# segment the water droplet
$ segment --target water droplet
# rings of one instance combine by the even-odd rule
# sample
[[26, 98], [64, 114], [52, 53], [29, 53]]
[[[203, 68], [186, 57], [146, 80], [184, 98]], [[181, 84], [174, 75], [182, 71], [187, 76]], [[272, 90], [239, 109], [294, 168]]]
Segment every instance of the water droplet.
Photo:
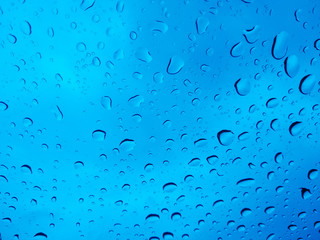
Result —
[[190, 166], [194, 167], [195, 166], [199, 166], [201, 161], [200, 160], [199, 158], [194, 158], [187, 164]]
[[297, 226], [295, 225], [289, 225], [288, 228], [289, 230], [293, 231], [297, 229]]
[[84, 163], [81, 161], [77, 161], [74, 163], [74, 167], [75, 169], [79, 169], [83, 167], [84, 167]]
[[81, 5], [80, 3], [80, 8], [84, 11], [86, 11], [94, 6], [95, 2], [95, 0], [82, 0]]
[[283, 161], [284, 157], [282, 153], [283, 152], [280, 152], [276, 154], [274, 160], [275, 158], [275, 162], [277, 163], [281, 163]]
[[122, 150], [127, 151], [132, 151], [134, 149], [135, 145], [136, 145], [134, 140], [130, 139], [123, 139], [125, 140], [121, 141], [119, 145]]
[[181, 214], [178, 212], [176, 212], [171, 215], [171, 220], [176, 221], [180, 219], [181, 218]]
[[234, 85], [237, 93], [241, 96], [247, 96], [245, 95], [249, 94], [251, 86], [249, 80], [245, 79], [240, 79], [236, 81]]
[[265, 210], [265, 213], [268, 214], [270, 214], [274, 212], [275, 211], [275, 207], [273, 206], [269, 206], [271, 207], [267, 207]]
[[274, 39], [272, 47], [272, 55], [275, 59], [279, 60], [283, 58], [286, 54], [288, 50], [288, 46], [287, 43], [289, 39], [289, 35], [287, 32], [283, 31], [276, 35], [276, 37]]
[[275, 235], [276, 234], [272, 233], [270, 234], [269, 234], [267, 238], [266, 239], [266, 240], [270, 240], [274, 239]]
[[43, 239], [47, 239], [47, 235], [46, 234], [42, 232], [40, 232], [36, 233], [33, 237], [35, 239], [40, 239], [38, 240]]
[[6, 176], [2, 175], [0, 175], [0, 184], [2, 180], [3, 181], [8, 182], [8, 180]]
[[230, 51], [230, 54], [231, 56], [237, 58], [235, 57], [240, 57], [243, 53], [244, 49], [243, 51], [243, 43], [241, 42], [239, 42], [234, 45], [233, 46]]
[[241, 216], [245, 217], [249, 216], [252, 212], [252, 210], [248, 208], [245, 208], [241, 210]]
[[177, 185], [175, 183], [171, 182], [168, 183], [163, 186], [163, 191], [167, 193], [170, 193], [176, 190], [177, 189]]
[[32, 29], [31, 24], [27, 21], [23, 21], [21, 25], [21, 31], [26, 35], [31, 35], [32, 31]]
[[160, 220], [160, 216], [157, 214], [149, 214], [145, 219], [146, 221], [151, 222], [156, 222]]
[[309, 74], [302, 78], [300, 82], [299, 89], [301, 93], [306, 95], [311, 93], [311, 92], [313, 88], [316, 83], [316, 79], [314, 75]]
[[144, 62], [148, 63], [152, 61], [152, 58], [150, 53], [147, 48], [138, 48], [135, 54], [136, 58]]
[[79, 52], [83, 52], [86, 51], [86, 46], [83, 42], [79, 42], [76, 46], [76, 48]]
[[32, 175], [32, 168], [28, 165], [23, 165], [19, 168], [21, 168], [22, 172], [27, 173], [31, 173]]
[[102, 100], [100, 101], [102, 106], [104, 106], [102, 107], [108, 110], [111, 110], [112, 108], [112, 99], [108, 96], [104, 96], [100, 99]]
[[206, 158], [207, 162], [211, 165], [215, 165], [219, 160], [218, 156], [214, 155], [213, 155], [211, 156], [210, 156]]
[[92, 132], [92, 138], [96, 141], [101, 141], [105, 140], [106, 134], [106, 132], [102, 130], [96, 130]]
[[205, 17], [201, 17], [203, 16], [199, 17], [198, 17], [196, 21], [196, 26], [197, 32], [199, 35], [204, 33], [206, 32], [209, 25], [209, 20]]
[[195, 147], [203, 147], [207, 145], [207, 140], [208, 139], [203, 138], [199, 139], [194, 142]]
[[223, 205], [224, 203], [225, 202], [221, 199], [219, 200], [218, 200], [213, 203], [213, 207], [219, 207]]
[[307, 199], [312, 196], [311, 191], [309, 189], [305, 188], [301, 188], [301, 195], [303, 199]]
[[279, 100], [276, 98], [270, 98], [266, 103], [266, 107], [269, 108], [274, 108], [278, 106], [279, 104]]
[[162, 73], [158, 72], [157, 72], [153, 75], [153, 79], [155, 83], [163, 83], [164, 75]]
[[314, 47], [318, 50], [320, 50], [320, 39], [317, 39], [314, 43]]
[[171, 56], [169, 63], [167, 67], [167, 73], [171, 75], [173, 75], [179, 73], [184, 66], [184, 62], [182, 58], [178, 56], [173, 56], [172, 58]]
[[313, 179], [317, 178], [318, 174], [318, 170], [316, 169], [311, 169], [308, 173], [308, 178], [311, 180], [315, 180]]
[[291, 78], [295, 77], [297, 74], [299, 70], [299, 60], [297, 56], [295, 55], [291, 55], [285, 59], [284, 63], [285, 67], [285, 71], [287, 75]]
[[30, 118], [26, 117], [25, 119], [24, 117], [23, 123], [25, 127], [29, 127], [33, 125], [33, 120]]
[[223, 130], [219, 132], [218, 131], [217, 137], [220, 144], [224, 146], [228, 146], [229, 145], [233, 142], [234, 138], [234, 133], [230, 130]]
[[140, 105], [144, 102], [144, 98], [143, 97], [139, 95], [134, 95], [136, 96], [131, 97], [128, 101], [131, 106], [136, 107], [140, 107]]
[[237, 182], [237, 185], [241, 187], [247, 187], [251, 186], [255, 184], [255, 180], [252, 178], [244, 178], [246, 179], [242, 179]]
[[61, 120], [63, 119], [63, 114], [59, 107], [57, 106], [56, 106], [53, 111], [54, 113], [55, 118], [60, 121]]
[[17, 37], [16, 36], [12, 34], [8, 34], [8, 38], [7, 38], [8, 40], [11, 44], [15, 44], [17, 41]]
[[303, 127], [302, 122], [298, 121], [294, 122], [290, 125], [289, 130], [289, 131], [292, 136], [296, 136], [300, 134], [301, 133], [303, 128], [301, 127]]
[[124, 2], [121, 0], [119, 1], [118, 1], [116, 5], [116, 9], [118, 13], [122, 13], [124, 9]]
[[0, 101], [0, 111], [4, 111], [8, 109], [8, 105], [4, 102]]
[[158, 21], [153, 22], [152, 27], [152, 31], [157, 32], [166, 33], [168, 30], [168, 25], [162, 21], [160, 21], [156, 20]]

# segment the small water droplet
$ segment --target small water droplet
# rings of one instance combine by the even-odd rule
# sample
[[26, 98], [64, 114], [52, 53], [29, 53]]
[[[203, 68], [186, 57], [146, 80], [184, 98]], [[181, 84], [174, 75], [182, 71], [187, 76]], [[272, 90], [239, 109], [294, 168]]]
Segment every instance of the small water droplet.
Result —
[[244, 178], [246, 179], [242, 179], [237, 182], [237, 185], [241, 187], [247, 187], [251, 186], [255, 184], [255, 180], [252, 178]]

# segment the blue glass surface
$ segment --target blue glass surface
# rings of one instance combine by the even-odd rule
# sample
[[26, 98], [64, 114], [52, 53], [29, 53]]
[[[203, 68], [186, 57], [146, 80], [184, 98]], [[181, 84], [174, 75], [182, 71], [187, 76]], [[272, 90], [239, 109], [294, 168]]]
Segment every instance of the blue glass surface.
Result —
[[1, 0], [0, 8], [0, 240], [48, 239], [53, 240], [95, 239], [130, 240], [169, 240], [173, 239], [208, 240], [265, 240], [320, 239], [320, 196], [319, 192], [320, 120], [320, 2], [315, 0], [99, 0]]

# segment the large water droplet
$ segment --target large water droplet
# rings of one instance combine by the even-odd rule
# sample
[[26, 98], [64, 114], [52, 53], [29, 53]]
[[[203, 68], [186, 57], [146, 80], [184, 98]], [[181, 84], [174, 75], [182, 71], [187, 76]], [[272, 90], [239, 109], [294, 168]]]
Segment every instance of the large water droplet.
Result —
[[313, 88], [316, 83], [316, 79], [314, 75], [309, 74], [302, 78], [300, 82], [299, 89], [301, 93], [306, 95], [311, 93], [311, 92]]
[[292, 136], [296, 136], [300, 134], [302, 130], [303, 124], [302, 126], [302, 122], [298, 121], [297, 121], [295, 122], [294, 122], [290, 125], [289, 130], [289, 131]]
[[315, 180], [313, 179], [317, 178], [318, 174], [318, 170], [316, 169], [311, 169], [308, 173], [308, 178], [311, 180]]
[[176, 190], [177, 188], [177, 184], [176, 184], [172, 182], [168, 183], [163, 186], [163, 191], [167, 193], [170, 193]]
[[236, 81], [234, 85], [237, 92], [240, 96], [246, 96], [250, 91], [251, 86], [249, 80], [245, 79], [240, 79]]
[[136, 145], [134, 140], [130, 139], [124, 139], [124, 140], [120, 142], [119, 146], [121, 147], [119, 148], [125, 151], [132, 151], [134, 149], [135, 145]]
[[289, 35], [287, 32], [283, 31], [276, 35], [276, 37], [274, 39], [272, 47], [272, 55], [275, 59], [279, 60], [283, 58], [286, 54], [288, 49], [288, 45]]
[[224, 146], [228, 146], [229, 145], [233, 142], [234, 138], [234, 133], [230, 130], [223, 130], [219, 132], [218, 131], [217, 137], [220, 144]]
[[209, 25], [209, 20], [205, 17], [204, 17], [200, 16], [202, 17], [198, 17], [196, 21], [196, 26], [197, 32], [198, 34], [202, 34], [206, 32]]
[[92, 138], [96, 141], [101, 141], [105, 140], [106, 134], [106, 132], [102, 130], [96, 130], [92, 132]]
[[172, 58], [171, 56], [169, 63], [167, 67], [167, 73], [171, 75], [173, 75], [179, 73], [184, 66], [184, 62], [182, 58], [178, 56], [173, 56]]
[[284, 63], [285, 67], [285, 71], [288, 76], [292, 78], [296, 76], [299, 70], [299, 60], [297, 56], [295, 55], [290, 55], [290, 56], [286, 58]]

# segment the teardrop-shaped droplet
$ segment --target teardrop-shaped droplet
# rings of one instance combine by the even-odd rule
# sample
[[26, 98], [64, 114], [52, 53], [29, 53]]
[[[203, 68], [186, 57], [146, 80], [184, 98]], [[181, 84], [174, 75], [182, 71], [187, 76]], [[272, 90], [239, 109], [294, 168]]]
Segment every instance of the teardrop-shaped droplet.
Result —
[[237, 58], [235, 57], [240, 57], [243, 53], [243, 43], [241, 42], [239, 42], [234, 45], [233, 46], [230, 51], [230, 54], [231, 56]]
[[179, 73], [184, 66], [184, 62], [182, 58], [178, 56], [174, 56], [172, 57], [171, 57], [167, 67], [167, 73], [171, 75], [173, 75]]
[[313, 75], [309, 74], [302, 78], [300, 82], [299, 89], [301, 93], [306, 95], [309, 94], [310, 94], [316, 83], [316, 77]]
[[205, 33], [209, 25], [209, 21], [206, 17], [200, 16], [202, 17], [198, 17], [196, 21], [196, 26], [197, 32], [199, 35]]
[[274, 39], [272, 47], [272, 55], [275, 59], [279, 60], [283, 58], [286, 54], [288, 49], [288, 45], [289, 35], [287, 32], [283, 31], [276, 35], [276, 37]]
[[266, 107], [269, 108], [274, 108], [278, 106], [279, 104], [279, 100], [276, 98], [270, 98], [266, 103]]
[[297, 74], [299, 70], [299, 60], [297, 56], [295, 55], [290, 55], [290, 56], [286, 58], [284, 63], [285, 69], [286, 74], [291, 78], [295, 77]]
[[31, 24], [27, 21], [23, 21], [21, 25], [21, 31], [26, 35], [31, 35], [32, 31], [32, 29]]

